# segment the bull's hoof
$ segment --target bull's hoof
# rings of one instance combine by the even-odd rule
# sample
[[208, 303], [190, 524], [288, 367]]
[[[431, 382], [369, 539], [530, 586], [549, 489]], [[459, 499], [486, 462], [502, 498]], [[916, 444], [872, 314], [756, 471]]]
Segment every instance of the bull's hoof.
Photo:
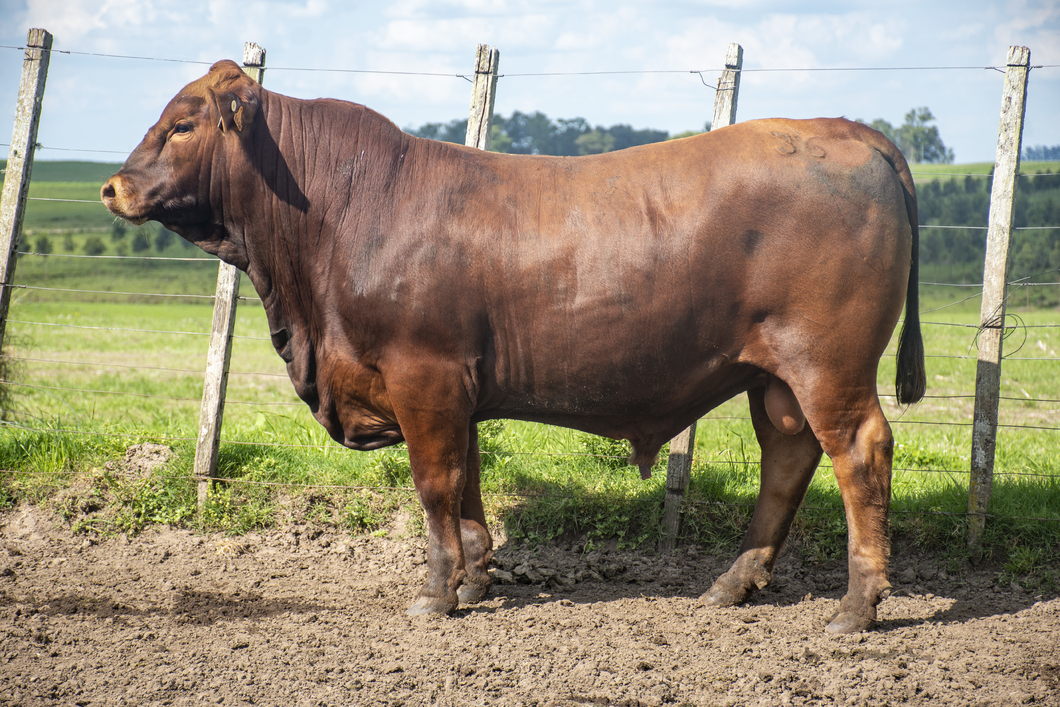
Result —
[[833, 634], [847, 634], [860, 632], [870, 629], [875, 622], [873, 618], [864, 615], [851, 612], [842, 612], [834, 616], [826, 627], [826, 631]]
[[465, 583], [460, 586], [458, 590], [458, 598], [460, 603], [465, 604], [470, 604], [479, 602], [488, 595], [491, 584], [483, 584]]
[[724, 608], [734, 606], [743, 602], [747, 597], [749, 592], [735, 587], [725, 580], [724, 576], [716, 581], [712, 586], [701, 598], [707, 606]]
[[455, 611], [458, 605], [456, 601], [442, 598], [422, 596], [411, 605], [407, 611], [407, 615], [414, 616], [438, 614], [444, 615]]

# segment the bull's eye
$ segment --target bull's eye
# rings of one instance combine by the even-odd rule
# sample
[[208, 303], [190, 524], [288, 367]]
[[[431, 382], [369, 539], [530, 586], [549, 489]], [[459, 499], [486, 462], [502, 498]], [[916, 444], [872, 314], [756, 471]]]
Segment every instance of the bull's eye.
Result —
[[190, 123], [179, 123], [173, 127], [174, 133], [178, 134], [182, 134], [191, 132], [194, 126]]

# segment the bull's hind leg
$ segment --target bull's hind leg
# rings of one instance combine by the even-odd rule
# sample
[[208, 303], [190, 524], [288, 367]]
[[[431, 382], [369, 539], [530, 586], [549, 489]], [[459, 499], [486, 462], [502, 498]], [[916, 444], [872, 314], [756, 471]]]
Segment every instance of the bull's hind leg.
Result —
[[848, 397], [835, 406], [831, 414], [812, 414], [808, 409], [807, 416], [818, 428], [818, 435], [825, 452], [832, 458], [835, 476], [844, 501], [848, 530], [848, 555], [849, 577], [848, 590], [827, 628], [830, 633], [848, 633], [868, 629], [876, 620], [878, 603], [889, 594], [890, 586], [888, 581], [889, 531], [888, 523], [893, 449], [893, 439], [890, 427], [882, 412], [873, 386], [865, 401], [857, 401]]
[[763, 588], [769, 583], [775, 562], [821, 457], [822, 450], [809, 425], [805, 425], [795, 434], [783, 434], [770, 420], [765, 404], [766, 387], [748, 390], [752, 423], [761, 449], [761, 485], [752, 520], [737, 559], [729, 570], [718, 579], [703, 597], [707, 604], [713, 606], [730, 606], [742, 602], [757, 589]]
[[465, 561], [466, 574], [462, 584], [458, 591], [459, 600], [463, 603], [477, 602], [486, 596], [491, 586], [491, 579], [488, 573], [488, 564], [492, 556], [492, 539], [487, 527], [481, 495], [480, 482], [481, 458], [478, 443], [477, 426], [472, 422], [470, 429], [467, 459], [467, 469], [461, 503], [461, 537]]

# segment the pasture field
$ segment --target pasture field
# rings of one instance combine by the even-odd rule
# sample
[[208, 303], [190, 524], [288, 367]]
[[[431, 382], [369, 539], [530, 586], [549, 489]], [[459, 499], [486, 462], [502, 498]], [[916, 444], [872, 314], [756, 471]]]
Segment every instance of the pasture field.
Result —
[[[296, 397], [270, 344], [263, 309], [253, 300], [240, 305], [218, 474], [233, 481], [217, 487], [206, 514], [196, 515], [194, 486], [190, 480], [211, 308], [203, 304], [86, 303], [17, 301], [11, 313], [9, 354], [18, 358], [7, 419], [14, 424], [0, 435], [0, 468], [14, 471], [3, 476], [5, 500], [64, 498], [63, 489], [86, 480], [107, 503], [87, 515], [77, 505], [61, 510], [82, 527], [103, 531], [136, 530], [160, 522], [241, 532], [281, 522], [286, 494], [308, 496], [314, 518], [361, 532], [385, 533], [397, 514], [412, 517], [406, 532], [418, 532], [420, 517], [403, 448], [353, 453], [332, 442]], [[492, 525], [502, 538], [539, 543], [577, 535], [592, 545], [617, 540], [621, 547], [654, 547], [664, 494], [665, 456], [647, 483], [624, 460], [626, 445], [563, 429], [518, 422], [483, 423], [484, 485]], [[915, 543], [959, 553], [963, 547], [975, 369], [976, 301], [923, 315], [931, 398], [904, 411], [883, 397], [897, 440], [892, 506], [894, 531]], [[1055, 381], [1060, 369], [1055, 311], [1016, 311], [1024, 326], [1011, 334], [1003, 374], [1001, 420], [988, 547], [1017, 567], [1047, 567], [1060, 538], [1060, 468], [1054, 452], [1060, 442]], [[757, 493], [758, 451], [742, 395], [699, 421], [695, 464], [682, 538], [720, 549], [739, 542]], [[826, 457], [811, 487], [794, 534], [814, 556], [840, 557], [845, 551], [845, 525], [838, 491]], [[122, 458], [128, 445], [159, 440], [177, 453], [165, 472], [146, 479], [125, 477], [107, 469], [106, 462]], [[881, 394], [893, 388], [893, 355], [886, 355], [878, 375]]]

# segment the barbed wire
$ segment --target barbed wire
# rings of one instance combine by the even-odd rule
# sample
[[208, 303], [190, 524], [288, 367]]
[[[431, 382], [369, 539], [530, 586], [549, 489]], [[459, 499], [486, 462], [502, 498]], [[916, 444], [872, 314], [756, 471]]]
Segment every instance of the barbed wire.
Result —
[[[994, 174], [992, 172], [984, 173], [943, 173], [930, 171], [926, 172], [922, 171], [912, 170], [909, 172], [914, 175], [927, 176], [950, 177], [968, 177], [993, 178]], [[1024, 178], [1045, 177], [1060, 177], [1060, 172], [1017, 172], [1015, 176]], [[1028, 160], [1024, 159], [1023, 162], [1033, 162], [1036, 160]], [[1046, 162], [1053, 162], [1053, 160], [1043, 160]]]
[[[923, 224], [918, 227], [924, 229], [929, 228], [933, 229], [972, 230], [989, 230], [989, 226], [972, 226], [950, 225], [941, 225]], [[1060, 226], [1024, 226], [1020, 227], [1014, 227], [1010, 230], [1020, 231], [1033, 230], [1053, 230], [1060, 229]]]
[[[37, 362], [99, 367], [109, 367], [152, 370], [195, 374], [199, 376], [203, 375], [203, 369], [185, 369], [165, 367], [99, 362], [86, 362], [57, 359], [46, 359], [16, 356], [8, 354], [0, 354], [0, 359], [5, 359], [15, 361]], [[242, 371], [229, 371], [229, 375], [245, 375], [275, 377], [287, 380], [289, 376], [285, 373], [246, 372]]]
[[[87, 389], [24, 383], [11, 381], [6, 381], [5, 385], [42, 390], [48, 390], [68, 392], [151, 398], [185, 402], [201, 403], [201, 396], [192, 398], [167, 395], [142, 393], [130, 391]], [[226, 398], [226, 404], [265, 406], [295, 406], [300, 407], [305, 405], [300, 401], [255, 401], [235, 400]]]
[[[13, 361], [39, 362], [68, 365], [153, 370], [192, 374], [200, 377], [204, 372], [199, 369], [179, 369], [164, 367], [141, 366], [95, 362], [84, 362], [55, 359], [43, 359], [4, 355], [0, 358]], [[8, 385], [17, 385], [25, 387], [76, 392], [121, 395], [140, 395], [144, 397], [166, 397], [168, 396], [140, 394], [123, 391], [112, 391], [69, 387], [47, 386], [10, 381]], [[999, 400], [1024, 403], [1033, 403], [1060, 404], [1060, 399], [999, 396]], [[923, 396], [925, 400], [970, 400], [975, 398], [974, 394], [928, 395]], [[230, 371], [229, 375], [241, 375], [267, 377], [273, 377], [285, 380], [289, 378], [287, 374], [245, 371]], [[239, 401], [229, 400], [229, 402], [248, 405], [285, 405], [300, 406], [304, 403], [294, 401], [281, 403], [273, 402]], [[708, 416], [710, 420], [751, 421], [748, 416]], [[896, 398], [895, 394], [883, 389], [877, 392], [879, 398]], [[904, 421], [913, 424], [959, 424], [928, 421]], [[175, 400], [200, 400], [200, 398], [185, 398], [171, 397]], [[895, 424], [904, 422], [896, 419]]]
[[[63, 151], [72, 152], [85, 152], [107, 154], [129, 155], [132, 150], [116, 150], [94, 149], [55, 147], [37, 144], [34, 149], [41, 150]], [[8, 144], [0, 144], [0, 146], [4, 146], [11, 147]]]
[[[8, 323], [15, 323], [29, 325], [95, 330], [118, 331], [123, 332], [199, 336], [211, 336], [212, 332], [196, 332], [146, 329], [126, 327], [111, 327], [45, 322], [35, 322], [12, 319], [8, 319]], [[234, 335], [233, 338], [250, 340], [271, 341], [271, 337], [260, 337], [244, 335]]]
[[[921, 321], [921, 325], [947, 326], [950, 327], [979, 329], [982, 328], [980, 324], [971, 324], [948, 322]], [[999, 328], [1006, 329], [1022, 329], [1049, 328], [1060, 328], [1060, 324], [1048, 324], [1032, 325], [1020, 323], [1020, 324], [1007, 325]], [[1059, 283], [1046, 283], [1055, 287]]]
[[133, 60], [157, 61], [164, 62], [196, 64], [210, 66], [213, 62], [198, 60], [167, 58], [143, 56], [111, 54], [107, 53], [88, 52], [72, 50], [64, 50], [55, 48], [45, 49], [41, 47], [14, 46], [12, 45], [0, 45], [0, 49], [11, 49], [23, 51], [29, 48], [38, 51], [47, 51], [53, 54], [61, 54], [79, 56], [87, 56]]
[[[64, 292], [68, 293], [89, 294], [102, 294], [145, 297], [178, 298], [215, 299], [217, 295], [197, 294], [186, 294], [152, 293], [120, 291], [106, 290], [91, 290], [64, 288], [52, 288], [39, 286], [19, 285], [12, 285], [13, 288], [37, 291]], [[241, 296], [240, 299], [246, 299]]]
[[45, 253], [25, 251], [18, 251], [18, 256], [31, 256], [61, 258], [88, 259], [94, 258], [101, 259], [114, 259], [160, 261], [193, 262], [218, 265], [221, 261], [214, 257], [187, 257], [127, 255], [102, 255]]
[[[19, 284], [12, 284], [10, 288], [39, 291], [48, 291], [87, 294], [101, 294], [146, 297], [175, 298], [216, 299], [216, 295], [202, 294], [191, 294], [132, 292], [108, 290], [92, 290], [65, 288], [52, 288]], [[239, 296], [237, 300], [247, 302], [261, 302], [261, 298], [250, 296]]]
[[28, 201], [58, 202], [71, 203], [85, 203], [98, 204], [101, 206], [106, 206], [99, 200], [85, 200], [62, 198], [34, 197], [27, 197]]
[[[988, 70], [1003, 71], [1007, 66], [960, 65], [956, 66], [918, 66], [855, 67], [763, 67], [739, 68], [723, 67], [694, 70], [681, 69], [645, 70], [623, 70], [552, 72], [525, 72], [501, 74], [497, 77], [575, 76], [584, 75], [617, 74], [694, 73], [729, 70], [747, 73], [829, 72], [890, 71], [935, 71]], [[442, 72], [419, 72], [329, 67], [264, 66], [267, 71], [323, 72], [452, 77], [464, 78], [466, 74]], [[128, 60], [153, 61], [193, 64], [209, 66], [215, 62], [199, 60], [67, 50], [54, 48], [30, 47], [38, 51], [49, 51], [53, 54], [59, 54]], [[28, 46], [0, 45], [0, 49], [5, 49], [25, 51]], [[1054, 68], [1058, 65], [1032, 65], [1030, 69]]]
[[[0, 354], [0, 359], [38, 363], [45, 363], [80, 366], [103, 367], [134, 369], [155, 370], [169, 372], [193, 374], [199, 376], [203, 374], [203, 369], [186, 369], [156, 366], [150, 366], [91, 361], [78, 361], [63, 359], [49, 359], [19, 356], [8, 354]], [[1019, 397], [1001, 395], [998, 399], [1026, 403], [1039, 403], [1060, 404], [1060, 399]], [[288, 380], [289, 376], [285, 373], [279, 373], [230, 370], [229, 375], [240, 375], [266, 377], [274, 377], [279, 379]], [[940, 395], [928, 394], [924, 395], [924, 400], [974, 399], [975, 394], [950, 394]], [[878, 390], [878, 397], [883, 398], [895, 398], [896, 394], [887, 388]], [[719, 419], [713, 417], [709, 419]]]

